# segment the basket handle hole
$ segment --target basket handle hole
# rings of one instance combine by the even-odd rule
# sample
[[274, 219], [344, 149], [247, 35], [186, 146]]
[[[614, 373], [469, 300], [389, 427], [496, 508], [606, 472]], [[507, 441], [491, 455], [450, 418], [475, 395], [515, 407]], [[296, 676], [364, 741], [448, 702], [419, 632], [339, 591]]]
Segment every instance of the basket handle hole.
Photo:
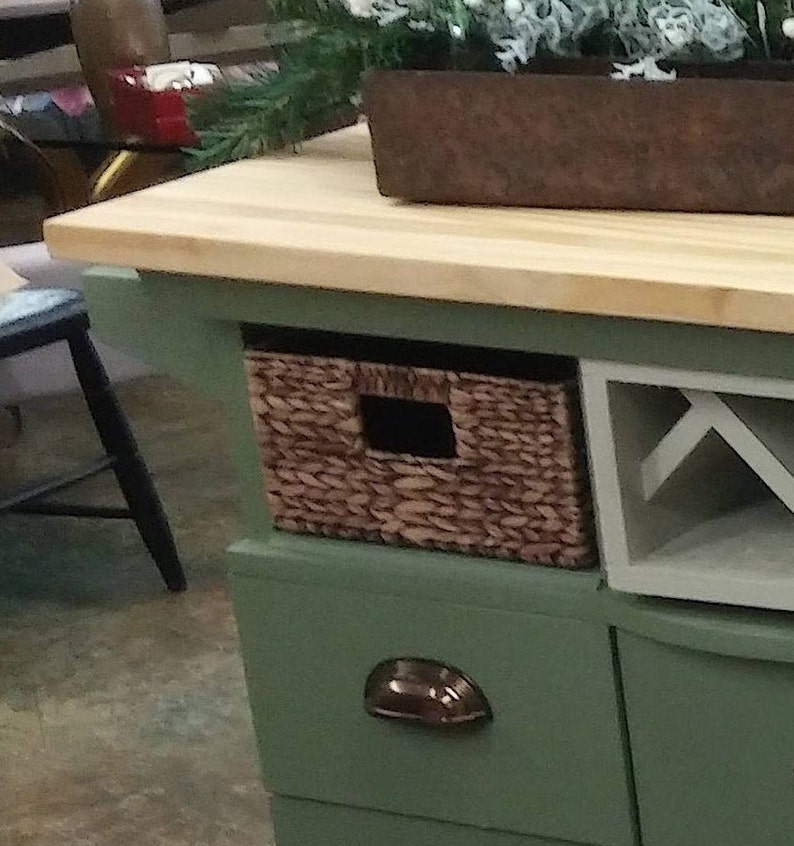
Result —
[[359, 400], [365, 439], [370, 449], [397, 454], [407, 454], [418, 457], [448, 459], [455, 458], [457, 454], [455, 434], [449, 409], [443, 404], [361, 394]]

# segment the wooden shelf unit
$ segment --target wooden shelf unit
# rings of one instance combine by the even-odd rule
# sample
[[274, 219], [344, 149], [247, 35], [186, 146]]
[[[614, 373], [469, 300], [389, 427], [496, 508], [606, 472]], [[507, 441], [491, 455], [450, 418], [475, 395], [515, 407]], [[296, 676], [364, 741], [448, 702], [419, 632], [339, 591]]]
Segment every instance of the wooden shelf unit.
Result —
[[794, 383], [778, 379], [762, 379], [585, 361], [582, 365], [583, 394], [605, 572], [610, 587], [628, 592], [794, 611]]

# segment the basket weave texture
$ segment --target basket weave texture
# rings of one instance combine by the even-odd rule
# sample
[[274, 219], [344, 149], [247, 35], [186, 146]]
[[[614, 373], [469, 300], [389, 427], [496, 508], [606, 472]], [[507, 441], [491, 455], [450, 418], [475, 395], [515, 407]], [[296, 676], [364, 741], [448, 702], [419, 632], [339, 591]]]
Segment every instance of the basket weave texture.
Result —
[[[547, 383], [428, 369], [250, 350], [246, 357], [250, 399], [260, 448], [268, 497], [276, 527], [282, 530], [515, 559], [566, 568], [583, 568], [595, 563], [591, 507], [579, 432], [579, 414], [574, 385], [565, 382]], [[368, 446], [361, 411], [361, 395], [443, 404], [449, 412], [456, 443], [454, 458], [430, 458], [376, 451]]]

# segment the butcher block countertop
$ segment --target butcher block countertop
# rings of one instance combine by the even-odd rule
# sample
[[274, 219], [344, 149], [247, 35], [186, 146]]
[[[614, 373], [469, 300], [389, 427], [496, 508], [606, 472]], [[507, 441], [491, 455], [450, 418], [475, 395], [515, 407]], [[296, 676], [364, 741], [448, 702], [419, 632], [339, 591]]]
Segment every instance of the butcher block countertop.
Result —
[[367, 128], [362, 124], [307, 143], [299, 154], [288, 152], [224, 166], [55, 218], [46, 225], [46, 239], [55, 257], [179, 274], [249, 280], [254, 284], [276, 283], [387, 295], [794, 333], [794, 218], [729, 215], [573, 211], [416, 205], [382, 197], [377, 191]]

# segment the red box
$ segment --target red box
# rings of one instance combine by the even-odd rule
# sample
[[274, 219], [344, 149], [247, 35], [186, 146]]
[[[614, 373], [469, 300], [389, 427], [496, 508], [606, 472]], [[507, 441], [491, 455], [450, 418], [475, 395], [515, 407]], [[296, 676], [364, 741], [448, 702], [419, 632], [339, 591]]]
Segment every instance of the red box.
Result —
[[110, 71], [114, 129], [122, 136], [158, 146], [193, 146], [199, 139], [190, 125], [185, 100], [186, 91], [172, 89], [154, 92], [145, 85], [145, 66], [135, 66]]

